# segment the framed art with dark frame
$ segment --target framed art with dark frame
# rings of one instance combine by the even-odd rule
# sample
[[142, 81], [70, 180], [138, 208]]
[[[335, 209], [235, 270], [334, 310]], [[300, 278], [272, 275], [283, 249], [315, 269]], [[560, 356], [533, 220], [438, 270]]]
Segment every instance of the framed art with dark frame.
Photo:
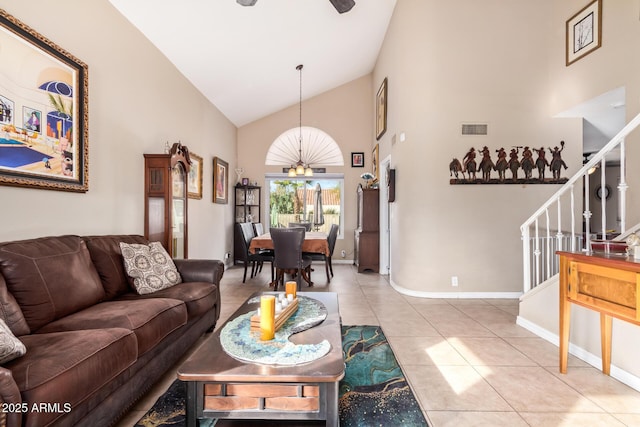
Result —
[[213, 203], [226, 204], [228, 203], [228, 163], [215, 156], [213, 162]]
[[351, 155], [351, 167], [364, 167], [364, 152], [352, 152]]
[[387, 78], [385, 78], [382, 83], [377, 93], [376, 98], [376, 140], [380, 139], [386, 131], [387, 125]]
[[3, 77], [0, 83], [0, 184], [63, 191], [88, 192], [88, 66], [65, 50], [0, 8], [0, 73]]
[[573, 16], [566, 22], [566, 66], [569, 65], [588, 54], [601, 47], [602, 37], [601, 29], [602, 27], [602, 0], [594, 0]]
[[187, 181], [188, 191], [188, 197], [192, 199], [202, 199], [203, 191], [202, 192], [203, 174], [203, 159], [199, 156], [192, 152], [189, 152], [189, 157], [191, 161], [190, 169], [188, 175]]

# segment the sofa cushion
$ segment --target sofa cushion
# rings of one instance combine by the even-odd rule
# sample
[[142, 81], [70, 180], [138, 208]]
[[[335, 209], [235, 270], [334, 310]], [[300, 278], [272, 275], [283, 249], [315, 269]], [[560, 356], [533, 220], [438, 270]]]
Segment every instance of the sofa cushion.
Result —
[[17, 358], [22, 356], [26, 353], [26, 349], [23, 343], [15, 337], [4, 321], [0, 318], [0, 364], [3, 364]]
[[131, 290], [129, 283], [128, 277], [125, 271], [120, 245], [120, 242], [129, 243], [148, 244], [148, 241], [143, 236], [135, 235], [106, 235], [104, 236], [91, 236], [83, 237], [86, 243], [95, 267], [99, 275], [106, 294], [105, 299], [110, 300], [119, 295]]
[[143, 295], [139, 295], [132, 292], [124, 294], [118, 297], [119, 300], [127, 300], [145, 298], [169, 298], [183, 301], [186, 305], [189, 320], [199, 317], [209, 310], [215, 307], [218, 303], [218, 294], [216, 290], [216, 285], [206, 282], [184, 282], [172, 287], [149, 294]]
[[58, 417], [65, 415], [65, 411], [71, 411], [89, 396], [134, 364], [137, 358], [137, 349], [136, 337], [130, 330], [113, 328], [109, 329], [73, 331], [45, 334], [34, 334], [21, 337], [27, 349], [26, 355], [4, 365], [12, 371], [12, 375], [22, 394], [23, 402], [27, 402], [30, 409], [33, 403], [59, 404], [60, 411], [32, 412], [29, 416], [29, 425], [47, 425]]
[[98, 275], [93, 265], [84, 241], [79, 236], [60, 236], [10, 242], [0, 244], [0, 270], [6, 281], [7, 287], [17, 301], [29, 327], [33, 332], [50, 322], [100, 302], [104, 298], [105, 294]]
[[149, 294], [172, 286], [181, 282], [181, 277], [176, 267], [171, 258], [162, 245], [158, 242], [152, 242], [148, 245], [140, 244], [129, 244], [122, 242], [120, 244], [124, 261], [125, 270], [130, 278], [133, 280], [133, 285], [138, 294]]
[[16, 336], [25, 335], [29, 334], [30, 330], [19, 306], [12, 294], [8, 291], [4, 277], [0, 273], [0, 317], [7, 325]]
[[37, 333], [46, 333], [77, 330], [96, 330], [104, 328], [124, 328], [135, 332], [138, 344], [138, 355], [142, 355], [172, 332], [187, 323], [187, 311], [184, 303], [178, 300], [163, 298], [152, 298], [123, 301], [109, 301], [101, 303], [53, 322], [40, 329]]

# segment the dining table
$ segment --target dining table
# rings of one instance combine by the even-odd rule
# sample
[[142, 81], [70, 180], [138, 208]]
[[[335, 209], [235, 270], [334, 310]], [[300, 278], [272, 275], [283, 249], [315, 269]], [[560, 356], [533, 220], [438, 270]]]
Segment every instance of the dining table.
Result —
[[[305, 238], [302, 245], [302, 251], [309, 253], [320, 253], [329, 256], [330, 254], [329, 246], [327, 238], [328, 237], [327, 233], [314, 231], [305, 233]], [[253, 253], [260, 249], [274, 249], [274, 245], [269, 232], [255, 237], [251, 240], [249, 251]]]

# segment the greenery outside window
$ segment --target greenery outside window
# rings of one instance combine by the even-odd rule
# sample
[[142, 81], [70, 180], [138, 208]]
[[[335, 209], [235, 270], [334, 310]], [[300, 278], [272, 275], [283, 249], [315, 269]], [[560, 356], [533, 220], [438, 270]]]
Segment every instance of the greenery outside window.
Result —
[[[340, 225], [339, 237], [344, 235], [343, 224], [344, 224], [343, 213], [344, 174], [316, 174], [312, 177], [290, 177], [286, 174], [267, 174], [265, 178], [266, 198], [268, 205], [268, 227], [287, 227], [289, 223], [311, 222], [313, 230], [328, 233], [332, 224]], [[324, 224], [314, 224], [314, 207], [316, 186], [319, 182], [322, 192], [322, 199]]]

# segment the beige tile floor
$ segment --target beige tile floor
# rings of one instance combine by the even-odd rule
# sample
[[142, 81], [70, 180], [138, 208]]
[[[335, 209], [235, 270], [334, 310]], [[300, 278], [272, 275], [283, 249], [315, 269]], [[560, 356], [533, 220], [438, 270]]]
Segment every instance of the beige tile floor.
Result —
[[[640, 426], [640, 393], [602, 373], [597, 369], [570, 355], [568, 373], [564, 376], [558, 372], [558, 351], [556, 347], [515, 324], [518, 307], [518, 300], [423, 299], [401, 295], [391, 287], [386, 276], [370, 273], [358, 274], [353, 266], [344, 264], [334, 265], [335, 278], [327, 285], [323, 266], [319, 264], [313, 273], [314, 291], [331, 291], [339, 293], [340, 311], [344, 325], [380, 325], [388, 339], [430, 424], [435, 427], [452, 426], [554, 426]], [[234, 267], [226, 271], [221, 286], [223, 307], [219, 326], [253, 292], [266, 289], [269, 273], [266, 267], [259, 277], [242, 282], [242, 268]], [[175, 368], [142, 399], [118, 425], [131, 427], [147, 411], [175, 378]]]

